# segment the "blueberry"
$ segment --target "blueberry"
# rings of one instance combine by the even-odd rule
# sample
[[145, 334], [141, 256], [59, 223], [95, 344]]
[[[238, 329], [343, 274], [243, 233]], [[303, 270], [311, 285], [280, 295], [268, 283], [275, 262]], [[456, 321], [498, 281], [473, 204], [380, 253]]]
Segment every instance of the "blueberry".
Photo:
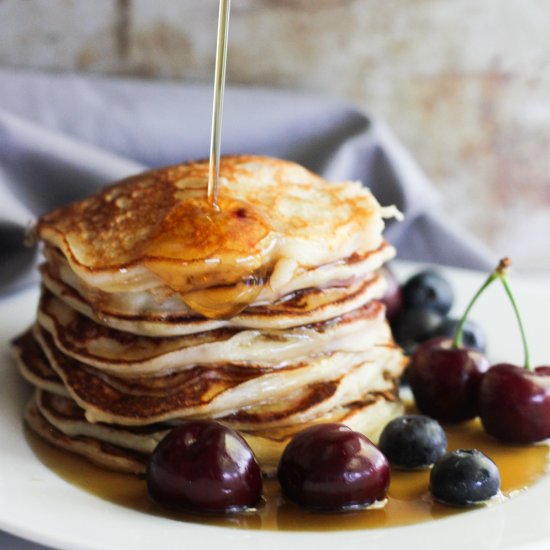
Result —
[[486, 455], [480, 451], [475, 450], [455, 450], [444, 455], [433, 467], [430, 478], [430, 490], [435, 500], [449, 505], [462, 506], [480, 503], [497, 495], [500, 489], [500, 473], [495, 463]]
[[438, 422], [426, 416], [418, 415], [405, 415], [392, 420], [384, 429], [379, 440], [379, 448], [393, 467], [405, 469], [425, 469], [432, 465], [445, 454], [447, 446], [447, 439], [444, 431]]
[[[482, 328], [476, 323], [474, 321], [466, 320], [463, 327], [462, 343], [465, 347], [479, 351], [482, 353], [486, 353], [486, 337]], [[447, 336], [450, 338], [454, 339], [459, 322], [459, 319], [449, 319], [451, 318], [445, 320], [435, 329], [434, 336]]]
[[416, 308], [403, 311], [393, 322], [392, 327], [395, 339], [400, 346], [404, 349], [407, 354], [412, 354], [418, 344], [430, 339], [433, 335], [436, 329], [440, 326], [444, 319], [442, 315], [435, 310]]
[[405, 308], [424, 308], [436, 311], [445, 316], [451, 309], [454, 298], [454, 294], [451, 286], [447, 280], [440, 274], [432, 269], [428, 269], [418, 273], [409, 279], [403, 287], [403, 299]]

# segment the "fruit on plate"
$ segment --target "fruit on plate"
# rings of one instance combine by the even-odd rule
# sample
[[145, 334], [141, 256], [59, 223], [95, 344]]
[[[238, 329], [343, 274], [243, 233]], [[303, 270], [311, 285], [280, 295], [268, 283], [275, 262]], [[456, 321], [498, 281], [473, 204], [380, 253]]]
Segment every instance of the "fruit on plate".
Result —
[[519, 310], [507, 279], [507, 270], [510, 263], [507, 259], [499, 275], [501, 281], [513, 307], [518, 324], [524, 351], [524, 366], [522, 367], [507, 363], [496, 364], [484, 375], [479, 390], [479, 409], [482, 425], [488, 434], [505, 442], [523, 444], [533, 443], [550, 437], [550, 366], [540, 366], [534, 369], [531, 364], [526, 334]]
[[441, 425], [433, 419], [422, 415], [405, 415], [394, 419], [388, 423], [382, 432], [379, 441], [379, 448], [389, 461], [392, 468], [405, 469], [425, 469], [431, 466], [444, 455], [447, 449], [447, 437]]
[[408, 380], [418, 408], [421, 412], [441, 421], [456, 422], [476, 417], [478, 413], [478, 392], [482, 377], [491, 365], [482, 352], [463, 346], [463, 329], [473, 306], [488, 286], [499, 277], [500, 264], [489, 276], [472, 298], [457, 326], [454, 339], [445, 336], [432, 338], [420, 344], [412, 356], [408, 368]]
[[153, 501], [168, 508], [205, 514], [221, 514], [245, 510], [255, 506], [260, 502], [262, 491], [262, 481], [260, 468], [249, 446], [237, 432], [217, 422], [202, 420], [195, 420], [185, 422], [172, 430], [157, 446], [150, 459], [146, 475], [148, 492]]
[[431, 309], [415, 308], [403, 310], [398, 316], [392, 326], [394, 336], [396, 340], [403, 349], [407, 355], [412, 355], [417, 348], [419, 344], [430, 339], [445, 319], [441, 313]]
[[[412, 355], [416, 349], [418, 345], [436, 336], [446, 336], [451, 338], [455, 336], [460, 320], [447, 316], [454, 301], [454, 294], [450, 282], [440, 273], [432, 269], [428, 269], [411, 276], [402, 286], [396, 288], [395, 282], [390, 279], [388, 292], [383, 301], [387, 304], [387, 316], [391, 323], [395, 339], [408, 355]], [[486, 339], [483, 329], [476, 323], [469, 319], [462, 325], [462, 338], [464, 346], [485, 353], [486, 349]]]
[[477, 449], [470, 450], [458, 449], [445, 454], [434, 466], [430, 475], [430, 490], [434, 499], [447, 505], [463, 506], [482, 503], [498, 495], [500, 491], [500, 473], [495, 463], [486, 455]]
[[418, 347], [411, 359], [408, 369], [408, 380], [418, 408], [421, 412], [440, 421], [451, 422], [458, 422], [476, 417], [478, 413], [477, 396], [483, 374], [489, 369], [490, 364], [487, 358], [479, 352], [457, 345], [450, 338], [440, 337], [429, 340]]
[[341, 424], [327, 423], [312, 426], [297, 434], [285, 448], [278, 470], [278, 477], [284, 496], [299, 505], [309, 509], [325, 511], [340, 511], [366, 507], [385, 500], [390, 480], [390, 467], [386, 458], [367, 437]]
[[402, 288], [404, 306], [409, 309], [415, 308], [430, 309], [445, 315], [450, 311], [454, 300], [454, 293], [452, 288], [448, 281], [438, 272], [432, 269], [427, 269], [418, 273], [409, 279]]

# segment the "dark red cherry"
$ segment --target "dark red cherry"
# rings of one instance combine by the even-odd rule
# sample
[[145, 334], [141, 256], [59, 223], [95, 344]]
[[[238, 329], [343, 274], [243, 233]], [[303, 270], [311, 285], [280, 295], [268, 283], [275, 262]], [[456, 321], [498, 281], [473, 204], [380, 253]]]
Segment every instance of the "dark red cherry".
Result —
[[479, 391], [479, 410], [482, 423], [486, 432], [494, 437], [506, 442], [524, 444], [536, 442], [550, 437], [550, 367], [546, 366], [531, 370], [509, 364], [499, 364], [492, 367], [483, 377]]
[[386, 307], [386, 317], [390, 322], [394, 320], [403, 308], [403, 301], [402, 290], [396, 277], [389, 267], [385, 266], [380, 270], [387, 283], [387, 287], [385, 295], [381, 300]]
[[388, 461], [367, 437], [341, 424], [319, 424], [306, 429], [295, 436], [285, 449], [278, 470], [278, 477], [284, 496], [290, 500], [306, 508], [327, 511], [336, 511], [363, 507], [385, 499], [390, 479], [390, 469]]
[[420, 344], [411, 358], [408, 369], [408, 380], [418, 408], [421, 412], [441, 421], [455, 422], [472, 418], [478, 415], [477, 400], [478, 390], [483, 375], [490, 367], [489, 361], [482, 353], [462, 347], [453, 347], [453, 342], [450, 338], [439, 337]]
[[250, 447], [237, 432], [213, 421], [188, 421], [174, 429], [160, 442], [154, 451], [149, 462], [146, 476], [148, 492], [153, 501], [165, 507], [199, 513], [219, 514], [247, 509], [257, 505], [261, 498], [262, 490], [261, 471]]

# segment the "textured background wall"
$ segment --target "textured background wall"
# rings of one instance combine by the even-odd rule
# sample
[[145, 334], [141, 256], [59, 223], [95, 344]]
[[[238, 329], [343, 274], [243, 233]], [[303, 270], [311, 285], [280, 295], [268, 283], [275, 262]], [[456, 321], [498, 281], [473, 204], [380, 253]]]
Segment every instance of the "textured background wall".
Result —
[[[313, 90], [349, 98], [387, 120], [441, 191], [446, 209], [499, 254], [509, 253], [525, 271], [550, 273], [550, 11], [547, 0], [321, 0], [233, 0], [230, 36], [229, 81]], [[163, 77], [211, 80], [218, 0], [0, 0], [0, 64]]]

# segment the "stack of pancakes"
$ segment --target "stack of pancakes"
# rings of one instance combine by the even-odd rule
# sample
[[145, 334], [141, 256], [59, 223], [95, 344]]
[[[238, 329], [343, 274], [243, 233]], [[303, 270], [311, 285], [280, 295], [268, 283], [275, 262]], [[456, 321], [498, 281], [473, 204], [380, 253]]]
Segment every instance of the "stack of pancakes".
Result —
[[[151, 257], [149, 244], [157, 238], [175, 209], [204, 190], [208, 174], [207, 162], [196, 162], [153, 171], [121, 181], [80, 202], [70, 204], [40, 218], [35, 232], [44, 245], [45, 263], [41, 266], [42, 288], [36, 324], [12, 344], [21, 373], [37, 389], [25, 412], [28, 426], [54, 444], [111, 469], [141, 474], [158, 441], [175, 425], [187, 419], [215, 419], [238, 430], [250, 444], [265, 474], [274, 473], [283, 449], [293, 435], [315, 422], [341, 422], [375, 440], [387, 422], [402, 412], [395, 385], [404, 365], [401, 350], [394, 344], [381, 301], [386, 284], [378, 269], [394, 255], [394, 249], [382, 239], [383, 218], [396, 214], [391, 208], [382, 208], [365, 188], [356, 182], [329, 183], [294, 163], [262, 157], [239, 156], [222, 158], [220, 197], [234, 197], [269, 219], [269, 230], [251, 248], [250, 256], [225, 265], [227, 242], [217, 251], [217, 262], [205, 257], [176, 262], [173, 258]], [[192, 269], [208, 270], [208, 294], [228, 296], [224, 274], [250, 257], [258, 277], [247, 303], [229, 315], [198, 313], [188, 298], [199, 278], [189, 275]], [[186, 294], [174, 283], [175, 279], [185, 281]], [[170, 266], [169, 278], [159, 265]]]

